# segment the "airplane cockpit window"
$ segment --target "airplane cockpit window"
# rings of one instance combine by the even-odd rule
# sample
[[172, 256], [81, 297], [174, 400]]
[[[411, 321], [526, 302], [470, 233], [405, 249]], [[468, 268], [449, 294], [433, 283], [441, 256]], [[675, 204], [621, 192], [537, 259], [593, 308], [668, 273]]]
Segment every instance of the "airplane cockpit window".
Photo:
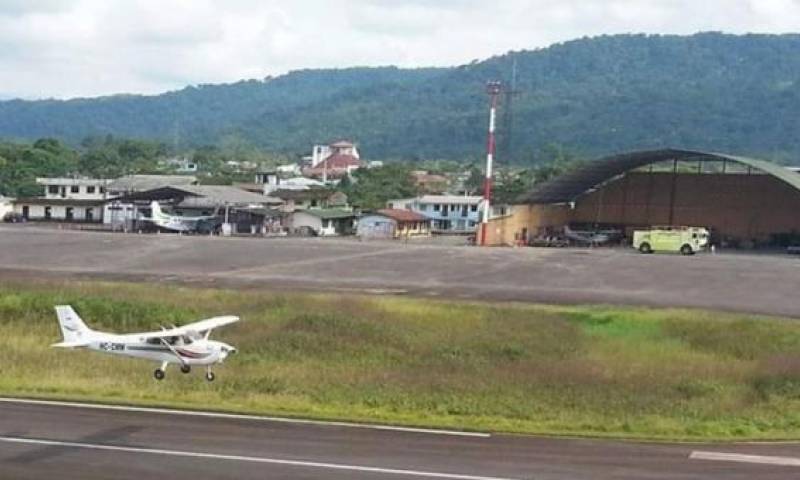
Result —
[[169, 337], [151, 337], [146, 340], [146, 343], [152, 345], [162, 345], [162, 338], [168, 345], [187, 345], [193, 342], [192, 340], [185, 336], [171, 336]]

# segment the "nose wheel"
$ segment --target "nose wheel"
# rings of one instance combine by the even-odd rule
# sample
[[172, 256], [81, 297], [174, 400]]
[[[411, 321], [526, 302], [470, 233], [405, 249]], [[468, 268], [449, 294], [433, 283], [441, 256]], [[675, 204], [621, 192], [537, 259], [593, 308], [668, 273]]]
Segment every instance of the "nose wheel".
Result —
[[191, 372], [191, 366], [189, 365], [181, 365], [180, 369], [182, 373], [187, 374]]
[[213, 382], [215, 379], [215, 375], [209, 368], [206, 372], [205, 377], [208, 382]]

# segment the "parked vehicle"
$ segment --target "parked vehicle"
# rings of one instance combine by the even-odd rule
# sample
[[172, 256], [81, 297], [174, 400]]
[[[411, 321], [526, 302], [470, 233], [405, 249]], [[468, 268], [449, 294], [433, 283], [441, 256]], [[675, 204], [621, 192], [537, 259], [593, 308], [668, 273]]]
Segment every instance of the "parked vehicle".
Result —
[[706, 248], [709, 243], [709, 230], [703, 227], [654, 227], [649, 230], [638, 230], [634, 232], [633, 239], [633, 247], [646, 254], [657, 252], [671, 252], [680, 253], [684, 255], [692, 255]]
[[22, 215], [16, 212], [7, 212], [3, 218], [3, 222], [10, 223], [21, 223], [26, 221], [26, 218]]

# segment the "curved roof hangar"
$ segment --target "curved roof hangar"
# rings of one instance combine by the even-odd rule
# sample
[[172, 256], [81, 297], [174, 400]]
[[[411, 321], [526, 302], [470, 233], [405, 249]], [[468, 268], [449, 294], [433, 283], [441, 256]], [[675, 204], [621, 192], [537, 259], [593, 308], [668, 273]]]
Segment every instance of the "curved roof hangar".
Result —
[[574, 202], [578, 197], [627, 172], [634, 169], [670, 160], [683, 161], [693, 160], [720, 161], [738, 163], [773, 176], [787, 183], [800, 191], [800, 174], [776, 164], [762, 160], [717, 153], [675, 149], [663, 149], [628, 153], [610, 156], [592, 162], [572, 172], [563, 175], [542, 184], [520, 198], [520, 203], [537, 204], [554, 204]]

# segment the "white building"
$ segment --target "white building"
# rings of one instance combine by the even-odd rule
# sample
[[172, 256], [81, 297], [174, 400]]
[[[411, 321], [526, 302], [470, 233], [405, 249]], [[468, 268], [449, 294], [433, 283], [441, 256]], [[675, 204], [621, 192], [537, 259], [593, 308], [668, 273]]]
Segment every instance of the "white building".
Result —
[[86, 222], [102, 222], [103, 206], [107, 197], [106, 189], [111, 180], [105, 179], [75, 178], [37, 178], [36, 182], [44, 187], [44, 196], [16, 199], [13, 210], [27, 220], [52, 220]]
[[173, 157], [167, 159], [162, 162], [163, 165], [173, 170], [178, 173], [196, 173], [199, 169], [199, 165], [195, 162], [191, 160], [187, 157]]
[[432, 231], [440, 233], [456, 233], [461, 234], [474, 233], [480, 220], [481, 205], [483, 200], [481, 196], [435, 195], [425, 195], [414, 198], [391, 200], [386, 204], [389, 209], [404, 209], [413, 211], [426, 216], [432, 221]]
[[360, 155], [356, 146], [356, 145], [348, 141], [341, 140], [327, 145], [314, 145], [312, 149], [312, 154], [310, 157], [310, 167], [315, 168], [322, 162], [330, 157], [337, 155], [342, 155], [351, 156], [356, 159], [360, 159]]
[[14, 199], [0, 195], [0, 219], [4, 219], [8, 215], [14, 211]]

